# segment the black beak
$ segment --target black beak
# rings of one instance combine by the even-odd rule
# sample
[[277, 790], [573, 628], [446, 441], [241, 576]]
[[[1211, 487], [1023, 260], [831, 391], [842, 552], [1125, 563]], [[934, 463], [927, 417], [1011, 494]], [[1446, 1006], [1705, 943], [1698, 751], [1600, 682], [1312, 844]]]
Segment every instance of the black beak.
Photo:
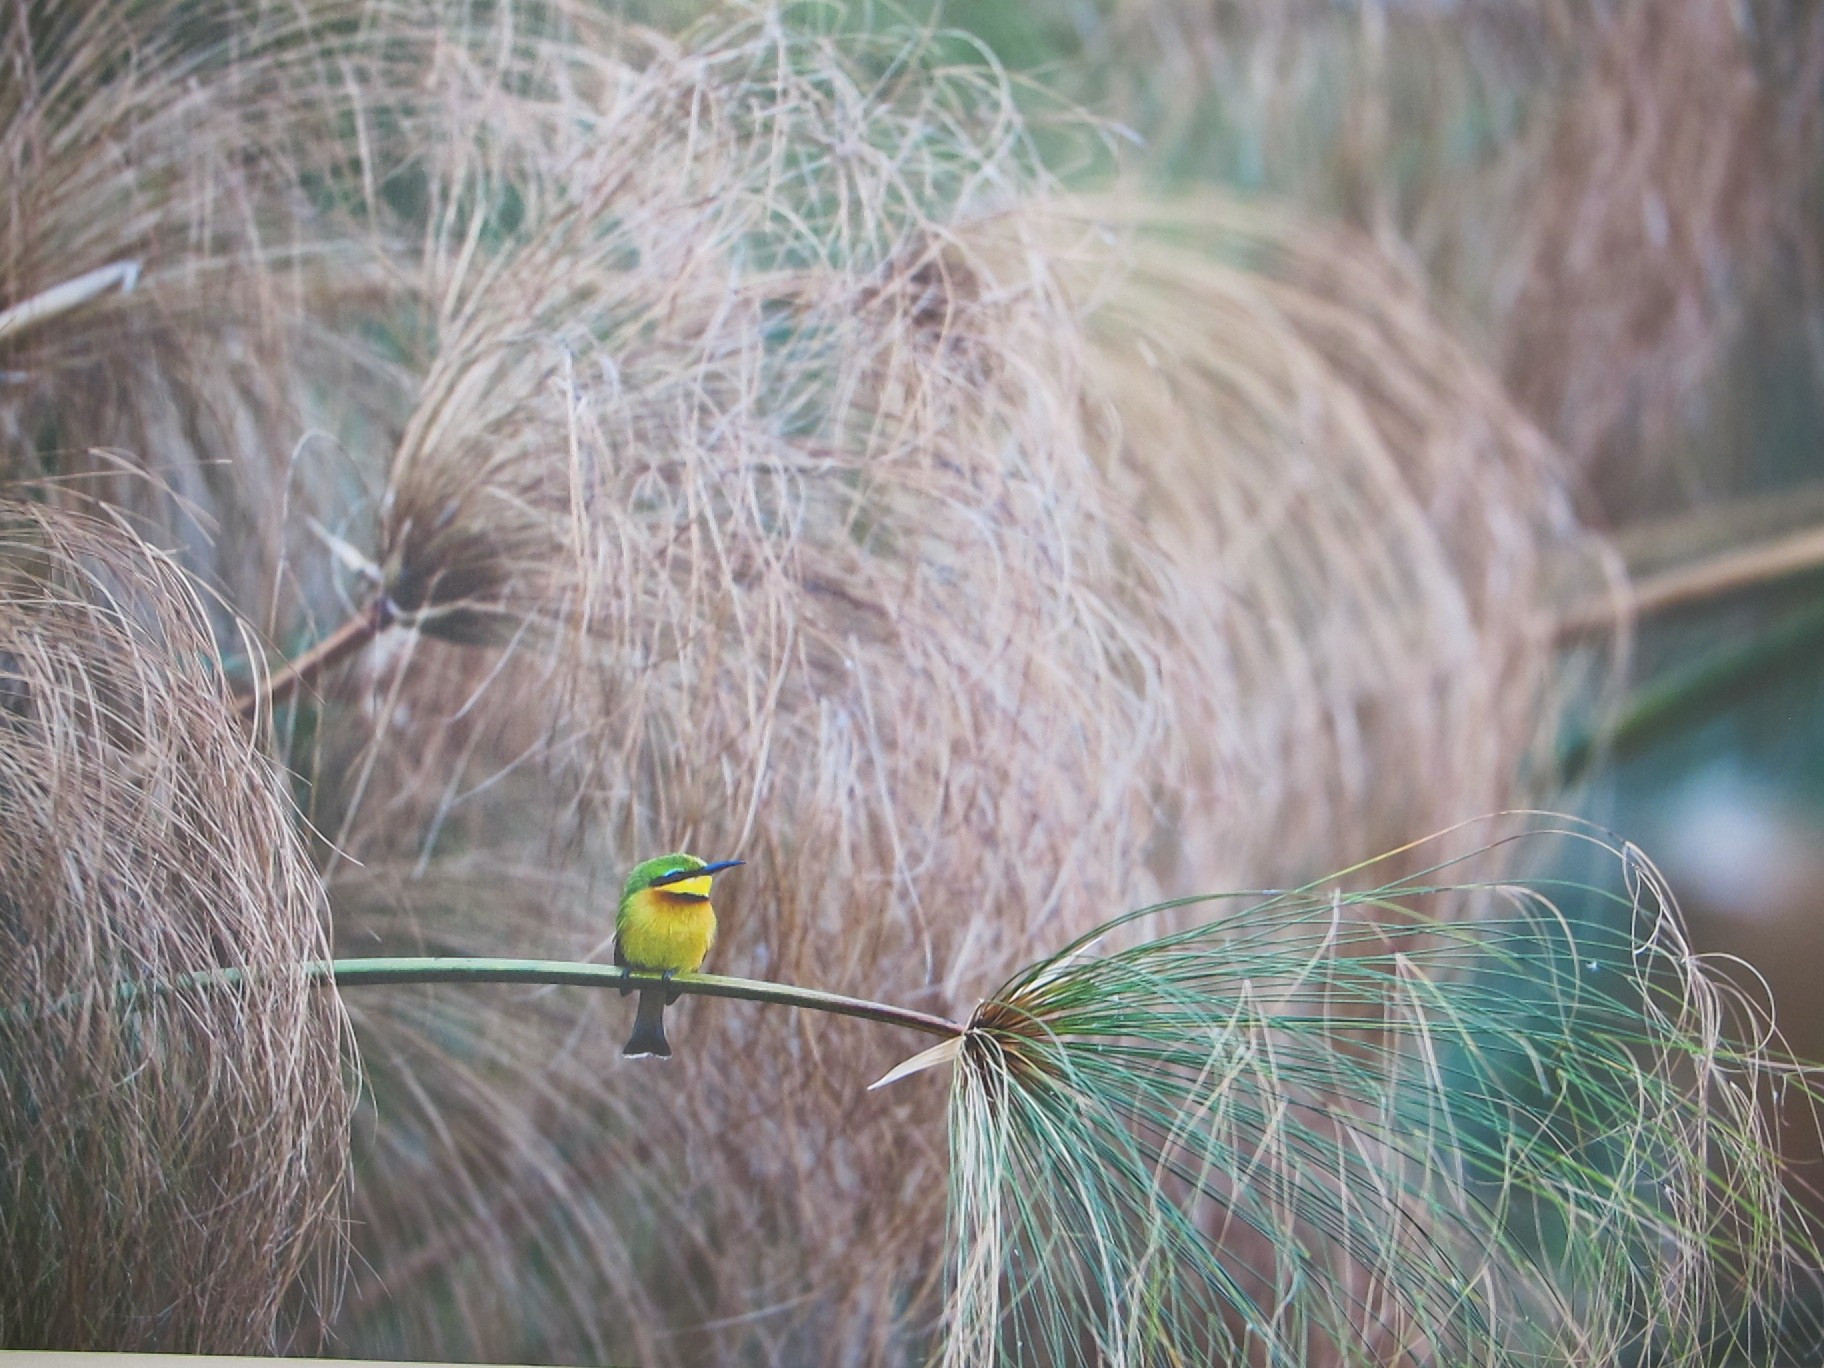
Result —
[[729, 860], [710, 863], [698, 867], [675, 870], [654, 880], [651, 886], [658, 887], [712, 875], [720, 871], [744, 864], [743, 860]]

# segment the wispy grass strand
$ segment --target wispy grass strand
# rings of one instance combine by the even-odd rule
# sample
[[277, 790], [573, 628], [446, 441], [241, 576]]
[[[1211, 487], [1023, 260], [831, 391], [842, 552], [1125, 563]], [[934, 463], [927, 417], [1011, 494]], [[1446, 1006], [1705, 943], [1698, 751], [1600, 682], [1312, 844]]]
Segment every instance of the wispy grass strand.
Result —
[[1487, 849], [1366, 892], [1324, 885], [1224, 903], [1175, 903], [1123, 918], [1014, 976], [974, 1014], [952, 1092], [952, 1279], [948, 1362], [1349, 1364], [1711, 1363], [1754, 1324], [1777, 1319], [1793, 1274], [1816, 1258], [1793, 1213], [1760, 1103], [1782, 1090], [1808, 1106], [1814, 1082], [1775, 1053], [1764, 1012], [1691, 953], [1660, 878], [1635, 850], [1569, 824], [1526, 837], [1611, 857], [1610, 883], [1549, 875], [1522, 884], [1487, 875]]

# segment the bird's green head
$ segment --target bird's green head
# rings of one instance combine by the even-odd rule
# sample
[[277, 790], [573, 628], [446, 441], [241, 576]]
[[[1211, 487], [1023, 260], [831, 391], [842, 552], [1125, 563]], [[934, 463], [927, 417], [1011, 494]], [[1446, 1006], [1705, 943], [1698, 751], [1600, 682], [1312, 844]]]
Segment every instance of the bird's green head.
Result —
[[624, 888], [622, 900], [624, 905], [637, 894], [647, 890], [660, 890], [680, 897], [708, 899], [715, 873], [743, 864], [740, 860], [707, 862], [693, 855], [680, 852], [661, 856], [641, 862], [630, 872]]

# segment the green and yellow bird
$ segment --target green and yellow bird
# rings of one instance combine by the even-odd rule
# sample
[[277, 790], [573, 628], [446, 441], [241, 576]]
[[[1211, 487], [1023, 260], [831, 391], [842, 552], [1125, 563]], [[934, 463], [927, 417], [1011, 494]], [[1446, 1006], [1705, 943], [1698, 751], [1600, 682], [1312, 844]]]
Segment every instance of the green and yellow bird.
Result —
[[[710, 863], [688, 853], [673, 853], [645, 861], [634, 867], [626, 882], [617, 914], [614, 959], [616, 965], [667, 974], [697, 971], [715, 941], [717, 923], [710, 897], [714, 874], [745, 863], [736, 859]], [[672, 1055], [663, 1028], [664, 1007], [677, 996], [672, 989], [642, 986], [634, 1028], [622, 1054], [631, 1057]]]

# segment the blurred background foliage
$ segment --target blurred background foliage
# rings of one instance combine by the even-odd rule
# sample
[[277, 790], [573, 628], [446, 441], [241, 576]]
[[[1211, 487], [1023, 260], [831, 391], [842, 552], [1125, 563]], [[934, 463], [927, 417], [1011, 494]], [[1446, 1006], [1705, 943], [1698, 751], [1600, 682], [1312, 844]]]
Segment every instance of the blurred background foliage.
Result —
[[[235, 622], [293, 656], [383, 595], [398, 623], [259, 720], [292, 780], [339, 952], [590, 953], [625, 864], [660, 847], [746, 857], [718, 966], [952, 1012], [1117, 910], [1164, 895], [1300, 881], [1492, 807], [1568, 803], [1661, 854], [1704, 947], [1743, 954], [1766, 974], [1796, 1051], [1824, 1056], [1812, 971], [1824, 955], [1824, 502], [1824, 6], [1634, 0], [1084, 0], [714, 9], [687, 3], [16, 3], [0, 19], [0, 309], [120, 261], [138, 278], [47, 320], [0, 321], [0, 456], [9, 485], [51, 510], [109, 506], [198, 579], [230, 675], [258, 678]], [[896, 1051], [856, 1029], [696, 1003], [677, 1069], [663, 1079], [600, 1062], [613, 1016], [567, 995], [411, 993], [348, 1003], [368, 1079], [357, 1114], [352, 1290], [295, 1315], [353, 1353], [533, 1360], [893, 1361], [923, 1352], [941, 1283], [943, 1108], [928, 1079], [855, 1103]]]
[[1576, 462], [1579, 514], [1611, 534], [1636, 579], [1811, 535], [1785, 571], [1643, 616], [1629, 645], [1622, 733], [1592, 759], [1583, 747], [1603, 716], [1573, 716], [1565, 738], [1577, 810], [1640, 841], [1664, 863], [1702, 948], [1741, 956], [1768, 978], [1782, 1026], [1807, 1058], [1824, 1053], [1824, 1002], [1812, 988], [1824, 949], [1824, 499], [1824, 14], [1817, 3], [1656, 4], [1649, 0], [1252, 2], [1248, 0], [1102, 0], [1014, 5], [957, 0], [911, 11], [968, 32], [1009, 69], [1134, 131], [1123, 169], [1152, 188], [1212, 185], [1278, 197], [1357, 227], [1424, 282], [1429, 297], [1504, 379], [1517, 404]]

